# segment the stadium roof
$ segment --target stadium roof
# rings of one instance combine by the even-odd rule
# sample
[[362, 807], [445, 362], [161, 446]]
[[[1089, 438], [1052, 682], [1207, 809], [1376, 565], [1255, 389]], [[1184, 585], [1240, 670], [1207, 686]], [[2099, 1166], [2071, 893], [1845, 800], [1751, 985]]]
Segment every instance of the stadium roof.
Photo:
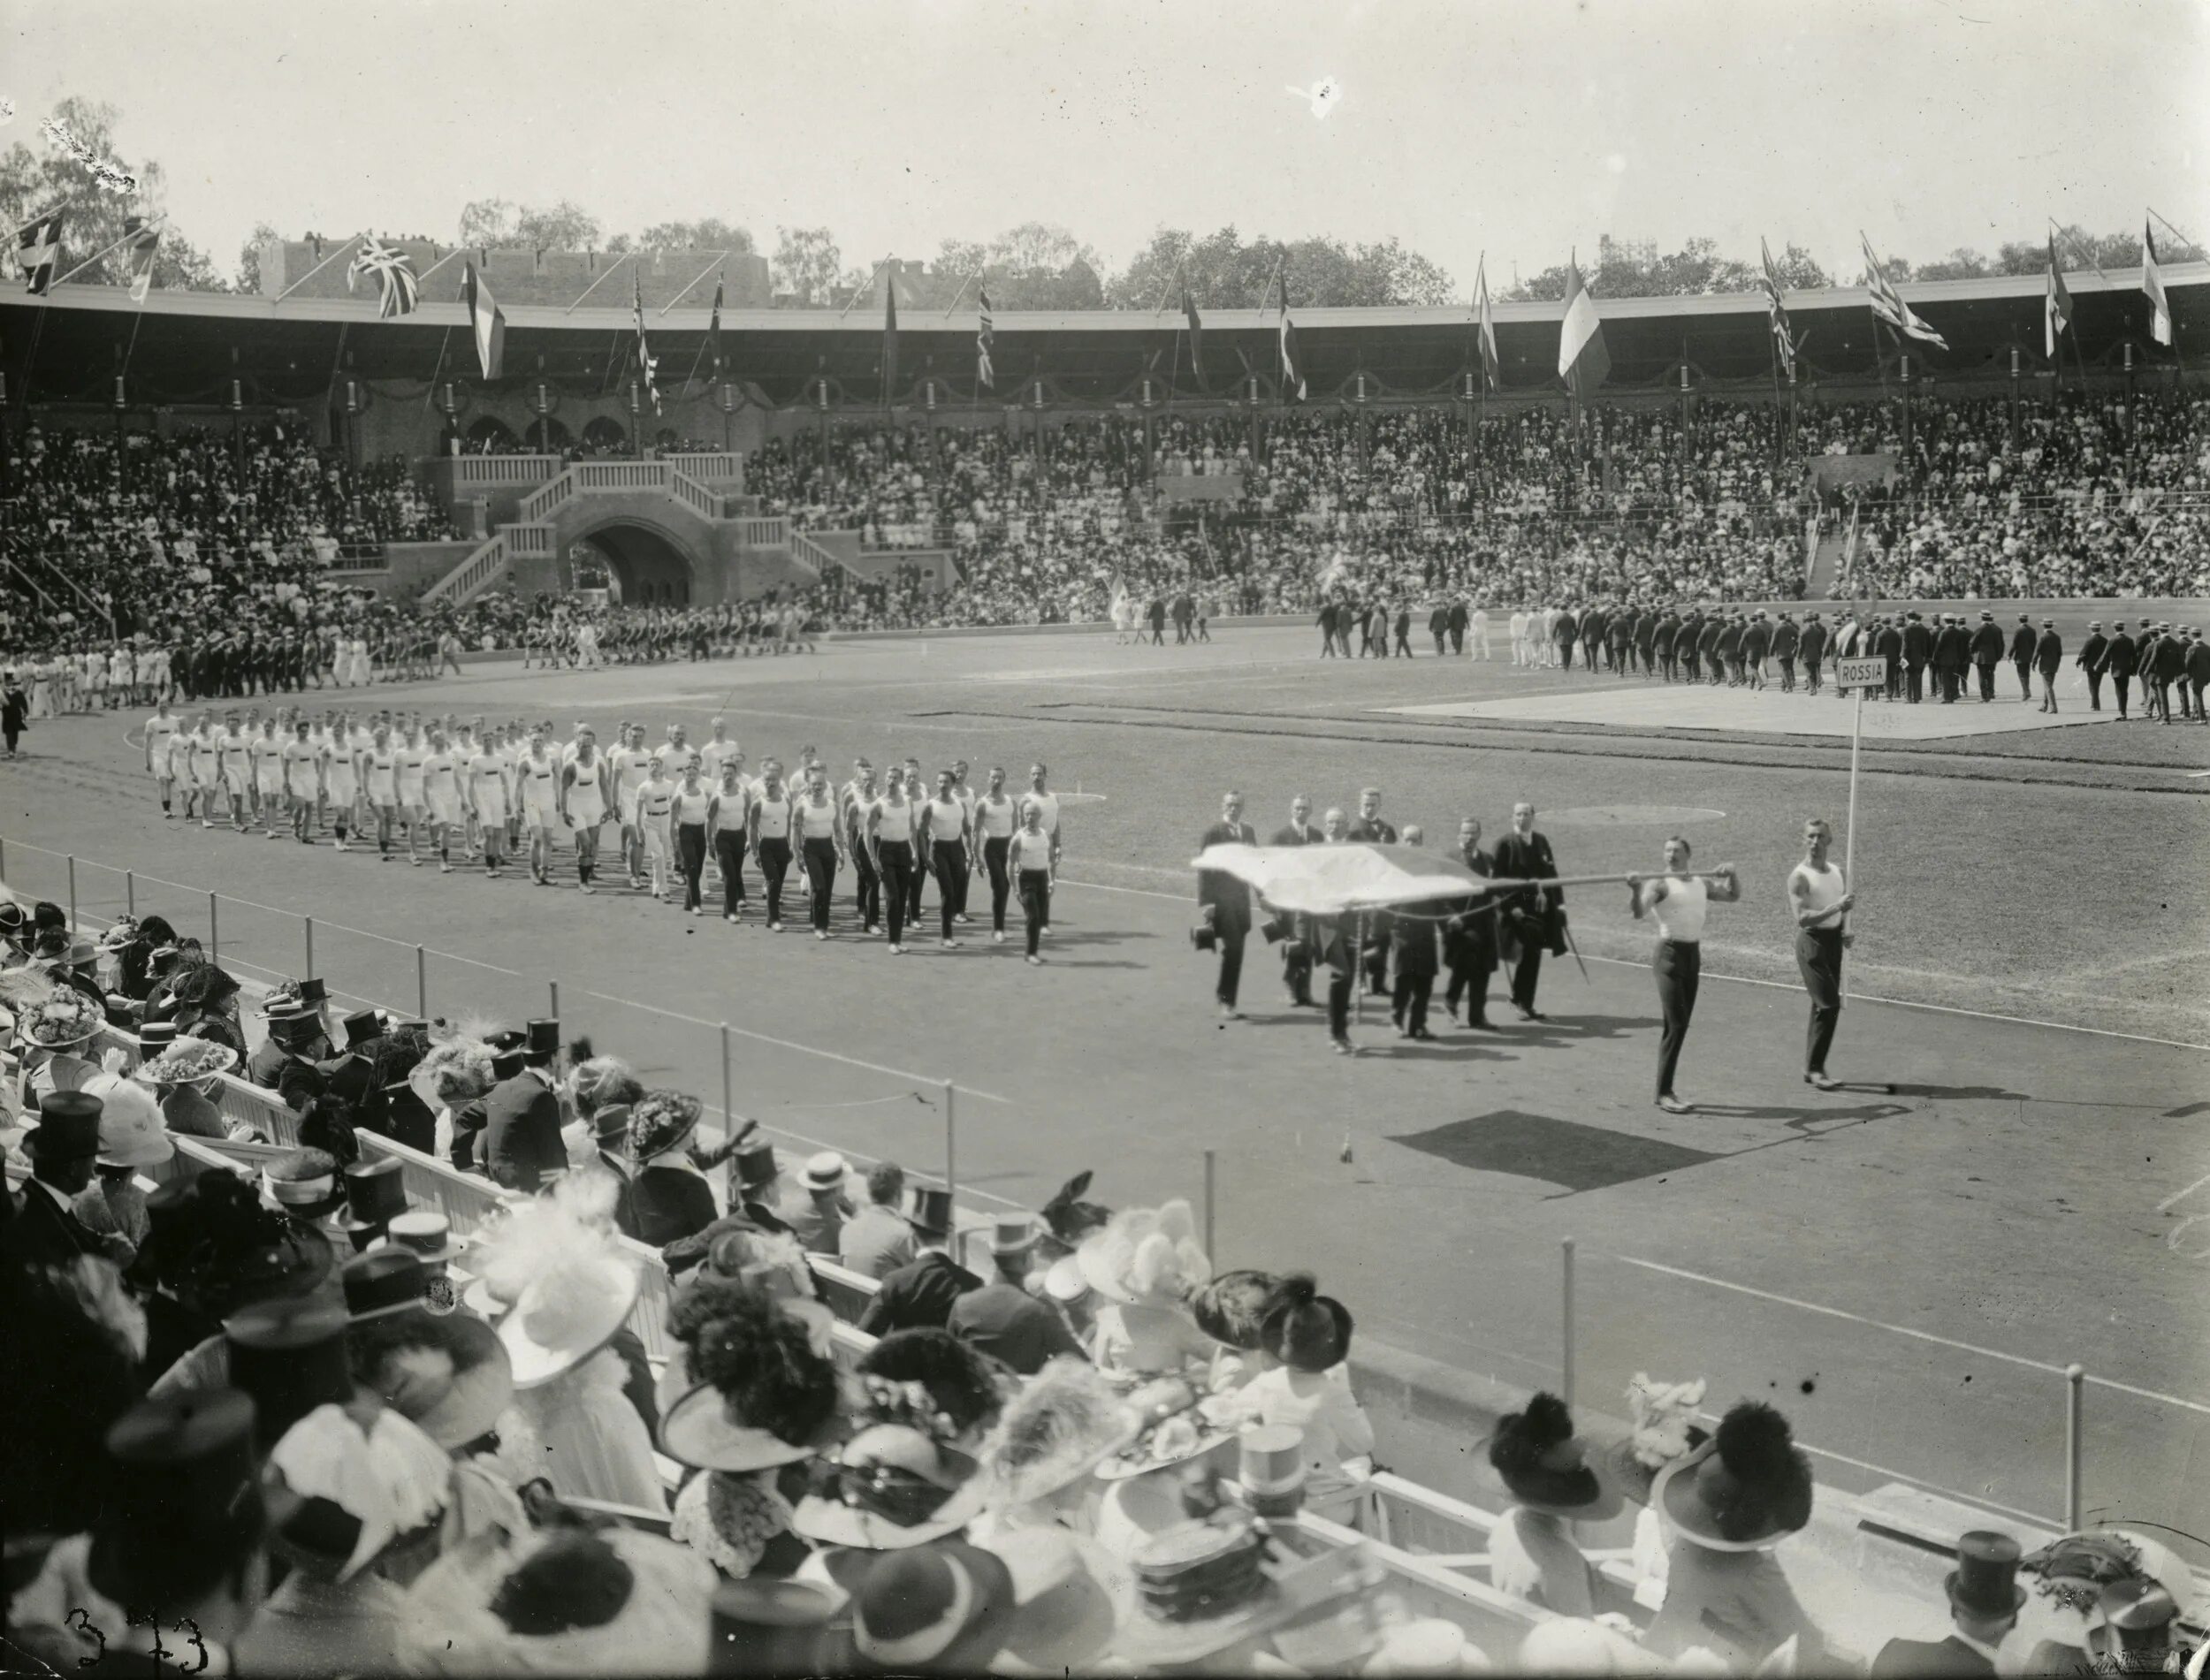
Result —
[[[432, 376], [476, 384], [476, 366], [461, 304], [425, 301], [413, 315], [382, 322], [372, 299], [314, 299], [156, 291], [140, 307], [119, 288], [67, 285], [42, 304], [18, 292], [0, 295], [0, 362], [13, 401], [105, 401], [125, 353], [133, 402], [222, 402], [234, 366], [251, 401], [317, 402], [340, 373], [423, 389]], [[1144, 372], [1184, 401], [1200, 395], [1179, 312], [996, 312], [994, 404], [1017, 401], [1039, 376], [1053, 403], [1132, 401]], [[1475, 356], [1469, 310], [1452, 308], [1296, 308], [1293, 314], [1312, 402], [1346, 398], [1362, 372], [1372, 397], [1450, 394]], [[1665, 389], [1688, 364], [1702, 382], [1750, 388], [1772, 378], [1764, 301], [1758, 293], [1598, 300], [1617, 389]], [[805, 406], [820, 375], [837, 405], [881, 401], [882, 321], [873, 305], [848, 310], [728, 309], [721, 320], [730, 371], [773, 406]], [[2004, 373], [2016, 346], [2028, 372], [2043, 370], [2043, 277], [2021, 276], [1908, 284], [1901, 288], [1910, 307], [1948, 339], [1948, 350], [1913, 345], [1914, 367], [1934, 376]], [[569, 311], [525, 305], [507, 308], [506, 378], [516, 384], [543, 373], [569, 392], [614, 389], [626, 376], [635, 332], [629, 308], [586, 306]], [[1894, 364], [1892, 336], [1876, 332], [1863, 287], [1786, 293], [1807, 377], [1867, 378]], [[2143, 369], [2175, 366], [2175, 352], [2150, 344], [2138, 269], [2069, 273], [2075, 316], [2069, 348], [2088, 367], [2115, 369], [2130, 343]], [[918, 404], [927, 378], [950, 408], [975, 401], [975, 312], [918, 309], [901, 308], [897, 400]], [[1279, 315], [1273, 310], [1204, 309], [1205, 389], [1238, 395], [1246, 369], [1273, 394]], [[1494, 307], [1505, 391], [1553, 392], [1560, 302], [1499, 302]], [[2210, 360], [2210, 263], [2164, 265], [2182, 369]], [[701, 355], [710, 313], [704, 305], [646, 315], [664, 391], [678, 390]]]

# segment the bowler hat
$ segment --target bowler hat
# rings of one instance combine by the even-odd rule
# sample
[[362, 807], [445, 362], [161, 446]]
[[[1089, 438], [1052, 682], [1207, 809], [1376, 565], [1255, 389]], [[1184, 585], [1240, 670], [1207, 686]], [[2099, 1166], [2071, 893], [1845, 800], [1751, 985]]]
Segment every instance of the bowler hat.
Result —
[[98, 1502], [86, 1566], [87, 1579], [100, 1593], [140, 1613], [161, 1616], [186, 1608], [251, 1559], [266, 1530], [255, 1444], [256, 1403], [247, 1393], [226, 1387], [177, 1393], [141, 1402], [121, 1416], [106, 1433], [105, 1452], [115, 1471], [105, 1498]]
[[337, 1221], [339, 1228], [350, 1233], [380, 1232], [393, 1216], [407, 1211], [408, 1204], [404, 1187], [401, 1162], [395, 1157], [385, 1156], [351, 1164], [343, 1172], [347, 1210]]
[[910, 1205], [904, 1217], [916, 1231], [927, 1235], [947, 1235], [952, 1231], [954, 1222], [952, 1197], [949, 1190], [941, 1187], [915, 1185], [909, 1190]]
[[23, 1148], [35, 1159], [72, 1159], [93, 1158], [98, 1152], [101, 1118], [104, 1106], [99, 1098], [77, 1090], [46, 1093], [39, 1100], [40, 1124], [23, 1137]]
[[527, 1050], [532, 1056], [555, 1056], [560, 1048], [560, 1024], [557, 1019], [539, 1018], [527, 1022]]
[[347, 1403], [355, 1393], [345, 1337], [348, 1319], [345, 1310], [333, 1303], [316, 1297], [285, 1297], [246, 1305], [223, 1322], [232, 1382], [253, 1397], [256, 1412], [256, 1432], [263, 1445], [272, 1445], [297, 1421], [320, 1404]]
[[1945, 1585], [1953, 1607], [1980, 1617], [1998, 1618], [2015, 1615], [2025, 1601], [2027, 1592], [2016, 1580], [2022, 1553], [2018, 1543], [2008, 1534], [1989, 1531], [1970, 1531], [1959, 1535], [1956, 1550], [1957, 1569], [1947, 1577]]

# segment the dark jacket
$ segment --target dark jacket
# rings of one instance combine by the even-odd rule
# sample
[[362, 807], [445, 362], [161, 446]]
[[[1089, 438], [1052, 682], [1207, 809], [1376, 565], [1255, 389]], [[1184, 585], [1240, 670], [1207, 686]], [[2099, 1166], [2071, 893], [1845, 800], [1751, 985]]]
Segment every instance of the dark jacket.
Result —
[[1741, 639], [1741, 651], [1743, 658], [1749, 662], [1759, 662], [1768, 656], [1771, 646], [1771, 630], [1762, 621], [1753, 620], [1743, 629]]
[[703, 1230], [715, 1221], [718, 1212], [709, 1182], [699, 1174], [669, 1167], [650, 1167], [631, 1175], [616, 1204], [616, 1224], [622, 1233], [652, 1248], [659, 1249]]
[[1391, 971], [1398, 975], [1436, 975], [1440, 971], [1437, 952], [1438, 924], [1431, 918], [1445, 907], [1440, 904], [1411, 906], [1409, 912], [1391, 915], [1389, 931]]
[[1874, 1680], [1907, 1680], [1913, 1676], [1941, 1677], [1993, 1676], [1997, 1671], [1990, 1660], [1954, 1635], [1939, 1642], [1894, 1638], [1882, 1646], [1869, 1670]]
[[899, 1328], [946, 1328], [951, 1307], [962, 1296], [981, 1288], [983, 1281], [941, 1251], [933, 1250], [886, 1277], [858, 1323], [861, 1332], [880, 1337]]
[[103, 1241], [36, 1181], [25, 1183], [21, 1209], [0, 1228], [0, 1254], [11, 1261], [27, 1265], [69, 1266], [80, 1257], [113, 1258]]
[[1933, 663], [1940, 670], [1962, 671], [1967, 665], [1970, 645], [1967, 634], [1961, 627], [1950, 625], [1943, 627], [1935, 641]]
[[1906, 623], [1902, 635], [1902, 655], [1907, 663], [1914, 665], [1925, 665], [1933, 654], [1934, 635], [1922, 620], [1913, 620]]
[[1578, 622], [1570, 611], [1562, 611], [1553, 627], [1553, 640], [1559, 643], [1570, 643], [1577, 639], [1579, 627]]
[[[1562, 946], [1563, 891], [1555, 887], [1516, 889], [1506, 895], [1502, 912], [1518, 937], [1543, 946]], [[1552, 879], [1558, 874], [1548, 838], [1536, 831], [1523, 838], [1513, 831], [1499, 840], [1491, 856], [1496, 875], [1528, 879]]]
[[2077, 660], [2077, 665], [2090, 673], [2100, 673], [2109, 645], [2108, 639], [2100, 631], [2090, 635], [2083, 644]]
[[1653, 650], [1660, 658], [1672, 657], [1676, 638], [1681, 627], [1679, 620], [1668, 614], [1658, 621], [1652, 639]]
[[485, 1128], [482, 1142], [484, 1164], [494, 1182], [502, 1187], [534, 1194], [542, 1188], [545, 1174], [565, 1169], [567, 1159], [558, 1098], [534, 1069], [526, 1070], [492, 1088], [484, 1099]]
[[1771, 652], [1775, 658], [1786, 661], [1794, 658], [1799, 646], [1800, 634], [1798, 627], [1792, 620], [1782, 619], [1774, 626], [1772, 635]]
[[2061, 665], [2062, 652], [2062, 642], [2058, 634], [2052, 629], [2041, 633], [2035, 651], [2035, 665], [2044, 676], [2053, 677]]
[[[1450, 907], [1453, 912], [1451, 921], [1444, 924], [1444, 957], [1450, 969], [1484, 976], [1494, 971], [1497, 966], [1498, 931], [1495, 898], [1483, 893], [1467, 898]], [[1459, 860], [1477, 874], [1487, 876], [1496, 873], [1490, 855], [1475, 847], [1462, 850]]]
[[1820, 664], [1830, 640], [1829, 633], [1824, 622], [1804, 624], [1802, 629], [1799, 644], [1801, 657], [1807, 665], [1816, 667]]
[[[1251, 893], [1246, 883], [1222, 870], [1204, 870], [1198, 871], [1197, 901], [1200, 907], [1212, 907], [1214, 927], [1220, 931], [1247, 931], [1251, 925]], [[1200, 840], [1200, 851], [1216, 844], [1256, 844], [1254, 830], [1247, 823], [1229, 824], [1223, 820], [1208, 826]]]
[[2000, 662], [2004, 650], [2004, 641], [2000, 628], [1991, 620], [1981, 623], [1972, 634], [1970, 646], [1973, 662], [1978, 665], [1992, 666]]
[[1295, 825], [1286, 825], [1274, 833], [1269, 843], [1275, 846], [1292, 846], [1315, 845], [1323, 842], [1323, 831], [1308, 824], [1299, 827]]
[[1062, 1355], [1087, 1357], [1063, 1316], [1053, 1307], [1001, 1279], [958, 1296], [948, 1310], [946, 1329], [982, 1353], [996, 1358], [1024, 1377], [1036, 1374], [1051, 1357]]
[[2012, 634], [2009, 647], [2010, 658], [2014, 663], [2023, 665], [2031, 663], [2037, 652], [2038, 638], [2029, 624], [2021, 623]]
[[2131, 677], [2138, 670], [2138, 653], [2137, 644], [2130, 634], [2121, 629], [2110, 637], [2104, 667], [2115, 676]]
[[[2167, 635], [2160, 640], [2155, 650], [2153, 673], [2160, 680], [2176, 680], [2186, 671], [2188, 663], [2187, 645], [2176, 635]], [[2043, 637], [2042, 656], [2046, 658], [2047, 647], [2055, 639], [2052, 632]]]
[[2186, 653], [2185, 670], [2191, 680], [2198, 684], [2210, 683], [2210, 642], [2191, 641]]
[[1892, 669], [1901, 659], [1904, 649], [1903, 633], [1892, 625], [1884, 627], [1878, 631], [1873, 641], [1872, 650], [1887, 661]]

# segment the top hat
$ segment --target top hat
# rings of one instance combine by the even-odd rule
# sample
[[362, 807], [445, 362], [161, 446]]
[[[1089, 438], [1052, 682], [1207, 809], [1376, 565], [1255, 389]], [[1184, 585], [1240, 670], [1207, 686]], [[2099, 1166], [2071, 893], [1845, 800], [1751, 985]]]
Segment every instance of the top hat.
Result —
[[822, 1586], [790, 1580], [754, 1577], [721, 1582], [713, 1600], [707, 1665], [708, 1674], [753, 1676], [827, 1674], [832, 1623], [842, 1607], [838, 1596]]
[[141, 1060], [149, 1060], [158, 1055], [174, 1043], [178, 1036], [178, 1030], [173, 1022], [148, 1021], [141, 1024], [138, 1035], [138, 1047]]
[[534, 1056], [554, 1056], [560, 1049], [560, 1024], [557, 1019], [538, 1018], [528, 1021], [526, 1045], [529, 1053]]
[[1268, 1517], [1292, 1517], [1302, 1504], [1307, 1472], [1303, 1447], [1303, 1432], [1290, 1425], [1265, 1425], [1245, 1432], [1238, 1439], [1238, 1466], [1236, 1479], [1244, 1490], [1254, 1514]]
[[232, 1382], [254, 1398], [257, 1435], [264, 1447], [274, 1443], [299, 1419], [321, 1404], [347, 1403], [355, 1394], [345, 1336], [348, 1319], [344, 1308], [319, 1298], [287, 1297], [246, 1305], [223, 1322]]
[[383, 1036], [385, 1030], [382, 1017], [376, 1010], [369, 1009], [346, 1015], [342, 1023], [347, 1049], [352, 1050]]
[[337, 1221], [339, 1228], [350, 1233], [381, 1232], [394, 1215], [405, 1212], [409, 1205], [404, 1186], [401, 1163], [397, 1157], [385, 1156], [347, 1166], [343, 1175], [347, 1210]]
[[806, 1161], [802, 1180], [809, 1190], [826, 1191], [838, 1190], [843, 1185], [849, 1168], [843, 1157], [833, 1150], [816, 1153]]
[[1946, 1577], [1945, 1586], [1953, 1608], [1980, 1617], [1993, 1619], [2014, 1615], [2024, 1604], [2028, 1593], [2016, 1580], [2022, 1553], [2018, 1543], [2008, 1534], [1988, 1531], [1970, 1531], [1960, 1535], [1956, 1546], [1957, 1569]]
[[773, 1182], [776, 1175], [775, 1156], [772, 1144], [763, 1140], [752, 1143], [740, 1148], [735, 1158], [738, 1178], [742, 1188], [748, 1190], [760, 1189]]
[[311, 977], [301, 979], [297, 984], [296, 997], [301, 1004], [311, 1007], [316, 1007], [326, 1001], [327, 995], [325, 983], [322, 978]]
[[266, 1022], [269, 1038], [286, 1050], [297, 1051], [311, 1045], [323, 1031], [319, 1017], [310, 1012], [297, 1013], [270, 1016]]
[[492, 1056], [491, 1064], [492, 1076], [496, 1080], [504, 1081], [514, 1078], [522, 1073], [527, 1064], [526, 1058], [521, 1050], [500, 1051]]
[[104, 1106], [99, 1098], [80, 1091], [64, 1091], [47, 1093], [39, 1098], [40, 1124], [23, 1137], [22, 1146], [35, 1159], [77, 1159], [95, 1157], [99, 1151], [101, 1118]]
[[1009, 1256], [1025, 1253], [1033, 1250], [1040, 1239], [1041, 1232], [1030, 1215], [1025, 1212], [1000, 1212], [994, 1217], [990, 1246], [993, 1256]]
[[904, 1217], [916, 1231], [925, 1235], [945, 1236], [949, 1235], [955, 1226], [951, 1192], [944, 1187], [916, 1185], [909, 1189], [909, 1205]]
[[160, 1615], [187, 1607], [249, 1559], [266, 1531], [255, 1441], [255, 1403], [245, 1392], [229, 1387], [185, 1391], [139, 1403], [116, 1420], [105, 1435], [105, 1452], [116, 1473], [96, 1513], [86, 1569], [88, 1580], [100, 1593], [136, 1611]]
[[425, 1302], [431, 1274], [421, 1259], [408, 1250], [387, 1245], [356, 1256], [341, 1268], [340, 1276], [348, 1322], [359, 1323], [418, 1308]]

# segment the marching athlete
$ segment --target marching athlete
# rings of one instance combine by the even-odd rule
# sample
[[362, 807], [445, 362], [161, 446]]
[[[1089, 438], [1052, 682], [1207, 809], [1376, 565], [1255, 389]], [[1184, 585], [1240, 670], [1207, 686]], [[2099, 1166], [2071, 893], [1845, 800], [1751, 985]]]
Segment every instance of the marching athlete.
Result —
[[597, 754], [595, 733], [586, 726], [579, 728], [575, 742], [575, 756], [562, 769], [560, 816], [573, 832], [576, 847], [579, 892], [593, 894], [599, 832], [608, 813], [610, 773], [606, 763]]
[[746, 894], [742, 870], [749, 840], [748, 822], [752, 792], [743, 772], [743, 754], [732, 753], [720, 760], [720, 783], [710, 802], [707, 817], [709, 836], [721, 886], [725, 922], [739, 923]]
[[390, 861], [392, 839], [399, 808], [399, 750], [393, 746], [389, 721], [381, 719], [372, 732], [369, 748], [361, 756], [361, 778], [366, 804], [375, 816], [379, 863]]
[[[1063, 854], [1060, 800], [1048, 789], [1048, 767], [1040, 761], [1031, 765], [1029, 788], [1021, 797], [1022, 808], [1033, 804], [1040, 812], [1039, 826], [1049, 839], [1050, 863], [1055, 881]], [[1050, 929], [1048, 902], [1041, 931], [1048, 934]]]
[[252, 786], [251, 737], [242, 732], [239, 714], [234, 711], [225, 713], [225, 727], [217, 740], [217, 759], [219, 778], [228, 801], [232, 826], [240, 834], [247, 831], [248, 798]]
[[840, 799], [846, 851], [852, 863], [856, 882], [856, 903], [862, 920], [864, 935], [873, 936], [882, 917], [882, 886], [865, 834], [867, 814], [880, 795], [873, 769], [865, 757], [855, 760], [855, 775], [841, 793]]
[[971, 820], [979, 845], [975, 867], [978, 873], [987, 869], [991, 892], [993, 943], [1004, 944], [1006, 908], [1010, 886], [1010, 854], [1018, 817], [1015, 802], [1003, 791], [1007, 773], [1001, 765], [990, 770], [987, 787], [971, 808]]
[[528, 860], [532, 880], [537, 885], [551, 886], [554, 830], [560, 822], [560, 802], [563, 767], [546, 749], [547, 732], [541, 726], [531, 729], [528, 746], [515, 771], [522, 825], [528, 833]]
[[940, 893], [941, 946], [949, 950], [959, 944], [952, 934], [968, 870], [969, 819], [966, 805], [957, 795], [955, 772], [940, 772], [937, 794], [921, 809], [916, 849], [928, 860]]
[[502, 851], [507, 836], [509, 764], [494, 740], [479, 737], [476, 753], [465, 762], [466, 801], [478, 829], [487, 878], [499, 879]]
[[881, 884], [887, 915], [888, 949], [892, 954], [902, 954], [903, 931], [908, 920], [915, 864], [913, 840], [917, 817], [900, 772], [893, 767], [882, 795], [866, 810], [864, 818], [866, 843]]
[[641, 725], [631, 725], [617, 734], [618, 745], [609, 760], [623, 863], [632, 889], [644, 886], [644, 843], [636, 817], [637, 792], [652, 774], [652, 756], [644, 748], [645, 728]]
[[1637, 919], [1654, 916], [1660, 932], [1652, 962], [1663, 1021], [1656, 1092], [1656, 1105], [1671, 1114], [1693, 1113], [1691, 1106], [1679, 1098], [1674, 1089], [1675, 1072], [1696, 999], [1700, 977], [1700, 945], [1710, 903], [1738, 901], [1739, 884], [1733, 864], [1721, 864], [1714, 882], [1687, 875], [1691, 852], [1690, 843], [1676, 834], [1664, 844], [1665, 873], [1654, 878], [1631, 874], [1627, 881], [1632, 915]]
[[707, 826], [714, 793], [703, 781], [700, 755], [692, 751], [687, 755], [680, 780], [676, 783], [673, 797], [672, 824], [677, 863], [684, 883], [685, 909], [693, 916], [702, 916], [701, 881], [708, 850]]
[[432, 728], [428, 736], [428, 752], [423, 764], [423, 794], [427, 821], [443, 873], [452, 873], [450, 852], [454, 831], [462, 828], [464, 814], [461, 779], [463, 768], [449, 748], [443, 730]]
[[211, 711], [202, 710], [190, 740], [193, 778], [202, 828], [211, 828], [216, 810], [224, 794], [219, 735]]
[[781, 932], [781, 904], [783, 884], [791, 860], [792, 800], [783, 785], [780, 763], [772, 757], [764, 761], [761, 782], [747, 819], [752, 853], [762, 877], [766, 902], [767, 930], [772, 932]]
[[643, 848], [650, 896], [656, 901], [667, 902], [671, 895], [669, 875], [673, 846], [671, 830], [676, 785], [666, 776], [660, 757], [652, 757], [646, 778], [637, 789], [633, 808], [634, 821]]
[[350, 718], [340, 713], [328, 729], [322, 746], [324, 796], [329, 805], [338, 852], [346, 851], [347, 836], [358, 795], [356, 750]]
[[322, 790], [322, 752], [310, 737], [309, 721], [302, 717], [295, 721], [293, 738], [283, 749], [284, 776], [293, 836], [302, 844], [312, 844], [311, 825]]
[[1007, 864], [1017, 884], [1026, 929], [1026, 962], [1039, 967], [1044, 962], [1039, 949], [1040, 936], [1048, 919], [1053, 874], [1051, 837], [1041, 828], [1041, 809], [1030, 803], [1021, 808], [1021, 825], [1010, 840]]
[[283, 802], [283, 750], [286, 737], [279, 732], [279, 720], [274, 710], [262, 720], [249, 744], [248, 756], [252, 769], [252, 797], [253, 818], [269, 837], [277, 838], [275, 825]]
[[1795, 955], [1810, 1003], [1804, 1082], [1825, 1091], [1838, 1089], [1840, 1083], [1828, 1076], [1825, 1064], [1840, 1015], [1843, 951], [1853, 942], [1845, 924], [1855, 901], [1841, 868], [1830, 863], [1831, 827], [1823, 817], [1807, 822], [1804, 832], [1805, 855], [1788, 877], [1787, 892], [1796, 926]]
[[827, 787], [826, 771], [817, 764], [808, 770], [806, 787], [796, 808], [802, 862], [811, 886], [810, 909], [816, 939], [827, 940], [835, 875], [845, 851], [843, 811]]
[[410, 866], [418, 867], [422, 861], [417, 842], [428, 824], [428, 809], [425, 780], [426, 766], [431, 751], [417, 715], [409, 718], [397, 751], [399, 802], [406, 817]]

